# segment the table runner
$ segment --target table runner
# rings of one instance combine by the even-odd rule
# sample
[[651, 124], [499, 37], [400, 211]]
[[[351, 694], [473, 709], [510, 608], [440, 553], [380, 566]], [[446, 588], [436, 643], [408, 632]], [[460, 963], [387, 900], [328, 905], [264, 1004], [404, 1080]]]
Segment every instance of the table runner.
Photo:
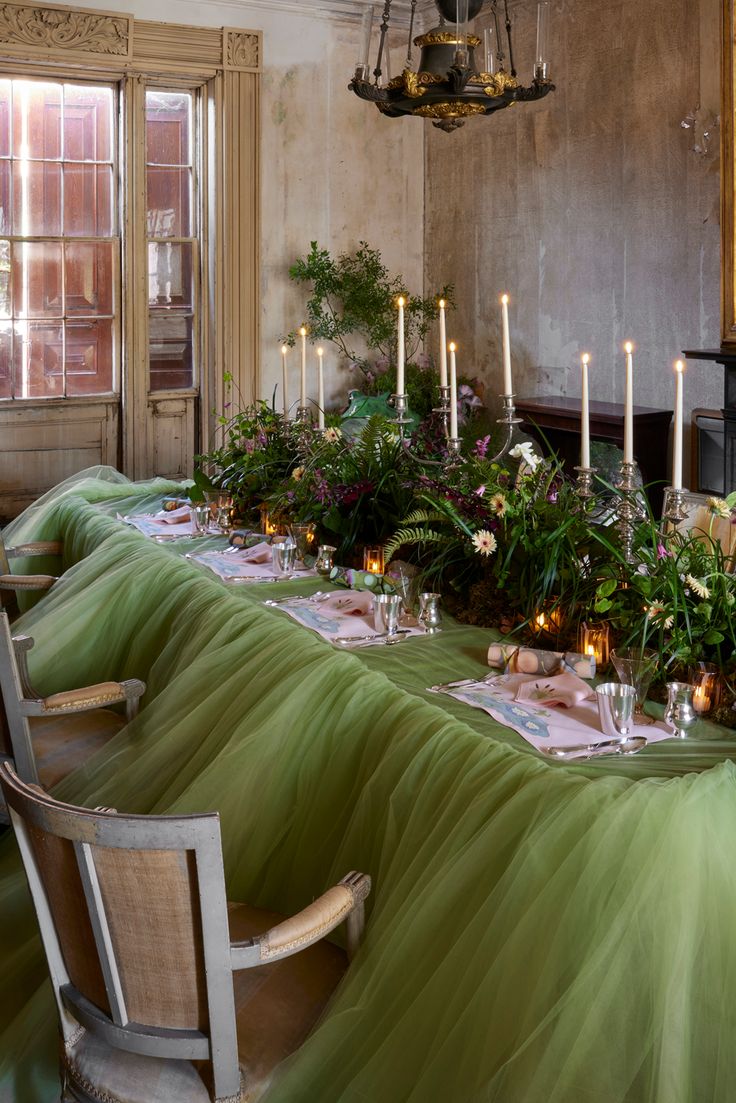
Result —
[[[36, 638], [30, 671], [44, 692], [111, 676], [143, 676], [149, 687], [141, 713], [107, 749], [54, 790], [63, 799], [145, 812], [221, 811], [229, 896], [286, 911], [302, 906], [349, 868], [366, 869], [374, 878], [366, 941], [324, 1020], [268, 1091], [269, 1103], [428, 1103], [578, 1103], [730, 1103], [736, 1080], [733, 923], [736, 875], [727, 842], [736, 828], [736, 780], [733, 735], [706, 728], [704, 740], [651, 748], [630, 759], [570, 766], [542, 761], [516, 734], [450, 698], [432, 698], [425, 687], [443, 680], [482, 674], [489, 633], [453, 626], [422, 645], [422, 662], [404, 646], [338, 653], [247, 593], [205, 577], [179, 555], [188, 545], [156, 545], [88, 506], [81, 496], [154, 505], [152, 487], [80, 480], [81, 495], [48, 501], [12, 528], [14, 538], [65, 539], [64, 579], [17, 624]], [[12, 838], [0, 842], [0, 1100], [27, 1103], [57, 1098], [56, 1024], [35, 926]], [[300, 583], [287, 583], [273, 593], [300, 593]]]

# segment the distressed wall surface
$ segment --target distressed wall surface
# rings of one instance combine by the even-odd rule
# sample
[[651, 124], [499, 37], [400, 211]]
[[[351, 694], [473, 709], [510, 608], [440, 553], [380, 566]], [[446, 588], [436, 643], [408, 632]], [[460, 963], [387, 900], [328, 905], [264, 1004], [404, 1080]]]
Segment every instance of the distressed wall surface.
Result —
[[[623, 401], [623, 340], [635, 341], [635, 402], [664, 408], [673, 404], [672, 361], [687, 347], [711, 347], [719, 343], [718, 130], [706, 156], [692, 152], [693, 129], [682, 129], [681, 120], [701, 104], [700, 120], [718, 112], [719, 0], [558, 0], [553, 4], [552, 63], [558, 90], [541, 102], [516, 105], [490, 119], [474, 120], [452, 136], [429, 128], [426, 143], [426, 277], [429, 285], [446, 279], [455, 282], [459, 309], [450, 326], [461, 345], [463, 367], [484, 380], [490, 397], [499, 393], [501, 379], [499, 293], [509, 290], [516, 393], [580, 395], [579, 356], [586, 349], [592, 354], [591, 391], [594, 399]], [[692, 362], [686, 376], [686, 406], [722, 406], [721, 368]], [[536, 4], [520, 0], [513, 7], [517, 17], [515, 56], [520, 75], [528, 83], [534, 48]]]

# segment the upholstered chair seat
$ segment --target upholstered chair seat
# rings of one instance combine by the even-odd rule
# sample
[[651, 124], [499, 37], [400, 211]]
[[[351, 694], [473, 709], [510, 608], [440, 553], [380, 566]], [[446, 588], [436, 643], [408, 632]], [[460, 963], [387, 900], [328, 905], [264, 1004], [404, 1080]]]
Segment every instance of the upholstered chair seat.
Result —
[[[313, 944], [294, 956], [233, 974], [239, 1060], [242, 1076], [241, 1092], [232, 1103], [253, 1103], [261, 1097], [278, 1065], [301, 1045], [315, 1025], [348, 966], [348, 957], [341, 948], [324, 940]], [[105, 1084], [105, 1103], [211, 1103], [207, 1064], [142, 1056], [112, 1049], [93, 1035], [84, 1031], [76, 1044], [62, 1056], [63, 1067], [77, 1094], [87, 1086], [90, 1099], [98, 1103], [101, 1097], [90, 1092], [91, 1085]], [[228, 904], [231, 941], [249, 939], [285, 922], [283, 915], [246, 905]]]

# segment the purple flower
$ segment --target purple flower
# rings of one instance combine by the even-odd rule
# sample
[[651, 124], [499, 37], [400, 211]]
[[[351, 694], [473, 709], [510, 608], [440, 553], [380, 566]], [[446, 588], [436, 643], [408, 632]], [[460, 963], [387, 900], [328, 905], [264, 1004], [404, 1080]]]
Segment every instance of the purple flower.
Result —
[[547, 494], [546, 499], [548, 502], [553, 504], [557, 502], [558, 498], [558, 491], [556, 487], [551, 488]]
[[485, 494], [486, 489], [486, 485], [482, 485], [478, 487], [474, 493], [478, 496], [481, 497]]
[[661, 543], [657, 543], [657, 559], [660, 560], [669, 557], [673, 554]]
[[490, 434], [476, 441], [474, 453], [477, 458], [485, 458], [487, 453], [490, 442]]
[[248, 454], [252, 454], [255, 450], [255, 441], [250, 438], [243, 440], [243, 445], [244, 451]]

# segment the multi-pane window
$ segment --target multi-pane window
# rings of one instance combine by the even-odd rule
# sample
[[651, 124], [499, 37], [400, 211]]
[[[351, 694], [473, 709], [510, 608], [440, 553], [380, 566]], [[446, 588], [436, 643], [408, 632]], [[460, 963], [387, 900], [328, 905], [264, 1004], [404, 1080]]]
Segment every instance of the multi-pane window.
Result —
[[148, 254], [150, 391], [159, 391], [192, 387], [195, 380], [195, 330], [199, 261], [194, 126], [194, 97], [190, 92], [148, 89], [146, 93], [146, 179]]
[[116, 190], [115, 92], [112, 86], [12, 78], [0, 80], [0, 398], [37, 398], [108, 394], [116, 390], [117, 337], [116, 306], [119, 259]]

